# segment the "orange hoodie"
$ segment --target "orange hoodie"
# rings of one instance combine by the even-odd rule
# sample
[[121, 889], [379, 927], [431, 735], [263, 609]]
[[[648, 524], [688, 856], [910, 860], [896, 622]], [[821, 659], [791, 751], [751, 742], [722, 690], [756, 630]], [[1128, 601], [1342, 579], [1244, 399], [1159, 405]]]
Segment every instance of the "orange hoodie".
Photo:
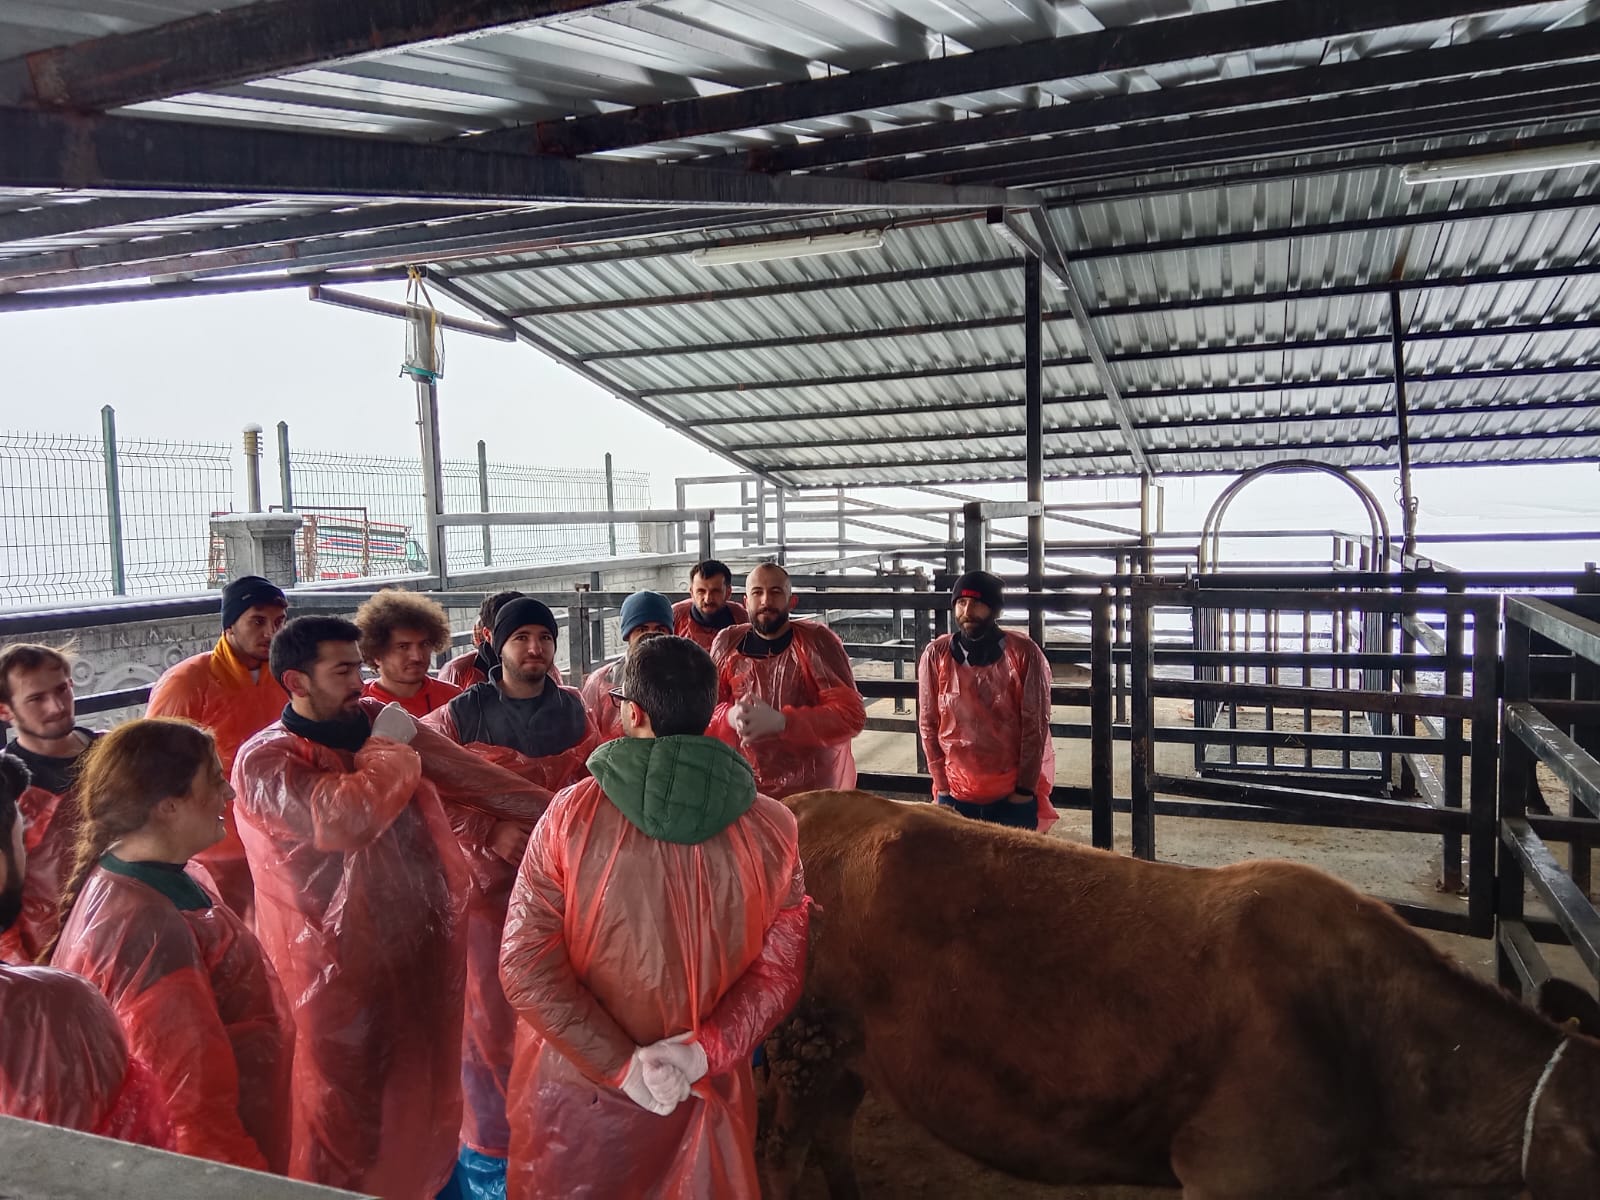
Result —
[[[242, 743], [278, 719], [290, 698], [263, 663], [255, 678], [223, 636], [210, 652], [198, 654], [170, 668], [152, 688], [146, 716], [177, 716], [193, 720], [212, 732], [225, 777], [231, 777], [233, 760]], [[254, 891], [231, 804], [226, 814], [227, 835], [222, 842], [195, 857], [210, 871], [224, 901], [248, 923], [252, 922]]]

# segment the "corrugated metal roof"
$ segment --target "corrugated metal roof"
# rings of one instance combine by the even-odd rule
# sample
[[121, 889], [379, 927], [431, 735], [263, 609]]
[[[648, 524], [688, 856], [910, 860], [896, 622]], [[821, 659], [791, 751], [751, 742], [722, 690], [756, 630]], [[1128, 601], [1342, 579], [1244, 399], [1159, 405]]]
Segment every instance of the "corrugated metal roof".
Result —
[[[1159, 471], [1237, 470], [1292, 453], [1351, 467], [1394, 461], [1389, 281], [1401, 283], [1415, 462], [1600, 456], [1600, 407], [1592, 407], [1600, 274], [1417, 288], [1416, 282], [1586, 268], [1600, 263], [1600, 170], [1588, 168], [1412, 188], [1373, 156], [1442, 155], [1484, 139], [1465, 130], [1273, 157], [1261, 163], [1130, 174], [1116, 185], [1064, 174], [1049, 180], [1050, 218], [1141, 443]], [[482, 309], [504, 315], [620, 393], [753, 466], [800, 485], [1018, 476], [1022, 453], [1023, 283], [1016, 252], [978, 217], [932, 221], [883, 212], [884, 245], [859, 253], [709, 268], [678, 252], [705, 240], [700, 232], [656, 235], [631, 259], [568, 246], [458, 258], [443, 272]], [[997, 0], [658, 0], [405, 49], [133, 106], [128, 112], [192, 121], [427, 140], [964, 54], [969, 51], [1244, 6], [1227, 0], [1070, 0], [1038, 6]], [[1473, 17], [902, 103], [613, 149], [613, 157], [657, 161], [721, 155], [871, 132], [938, 126], [984, 114], [1051, 110], [1064, 104], [1425, 52], [1600, 20], [1584, 0], [1562, 0]], [[1124, 473], [1131, 465], [1113, 406], [1062, 294], [1046, 286], [1044, 335], [1047, 473]], [[334, 211], [326, 202], [284, 202], [198, 209], [0, 243], [12, 276], [141, 243], [240, 228], [239, 244], [292, 239], [296, 218]], [[37, 0], [0, 17], [0, 58], [231, 5], [217, 0]], [[0, 220], [77, 202], [72, 193], [0, 192]], [[738, 232], [748, 240], [827, 229], [828, 219], [752, 221]], [[1518, 137], [1593, 136], [1593, 114], [1526, 126]], [[338, 238], [313, 234], [284, 261], [315, 262]], [[355, 219], [381, 224], [379, 208], [356, 204]], [[27, 283], [72, 282], [69, 270]]]

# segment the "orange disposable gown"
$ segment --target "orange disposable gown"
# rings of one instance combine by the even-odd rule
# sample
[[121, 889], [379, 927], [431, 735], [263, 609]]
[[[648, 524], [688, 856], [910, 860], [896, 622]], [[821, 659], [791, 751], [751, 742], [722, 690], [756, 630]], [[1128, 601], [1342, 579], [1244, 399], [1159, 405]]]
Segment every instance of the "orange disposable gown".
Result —
[[[246, 740], [278, 719], [289, 697], [263, 664], [255, 678], [223, 636], [210, 652], [196, 655], [170, 668], [152, 688], [146, 715], [187, 717], [212, 732], [225, 777], [231, 774], [235, 755]], [[238, 833], [235, 809], [231, 804], [226, 814], [227, 837], [217, 845], [197, 856], [216, 882], [223, 899], [248, 924], [253, 914], [253, 885]]]
[[181, 1154], [282, 1174], [288, 1166], [291, 1068], [294, 1032], [284, 993], [256, 938], [225, 905], [180, 910], [174, 901], [144, 882], [97, 867], [90, 875], [67, 920], [53, 964], [87, 978], [108, 998], [122, 1023], [133, 1054], [153, 1068], [167, 1098]]
[[[794, 637], [788, 648], [773, 657], [752, 658], [737, 648], [750, 631], [750, 625], [735, 626], [720, 633], [711, 651], [719, 673], [719, 702], [707, 733], [739, 749], [753, 766], [759, 792], [781, 799], [811, 789], [847, 789], [855, 787], [856, 769], [850, 742], [865, 728], [865, 712], [843, 644], [831, 630], [812, 622], [790, 622]], [[783, 712], [788, 724], [781, 734], [743, 745], [728, 723], [731, 705], [752, 693]]]
[[[463, 1120], [461, 1142], [482, 1154], [502, 1159], [508, 1154], [510, 1132], [506, 1114], [507, 1094], [516, 1034], [516, 1016], [504, 994], [499, 975], [499, 959], [507, 908], [518, 867], [490, 849], [495, 819], [471, 810], [457, 809], [449, 814], [472, 877], [472, 897], [469, 909], [466, 996], [462, 1051]], [[543, 800], [587, 774], [584, 762], [599, 742], [592, 729], [582, 742], [561, 754], [532, 758], [511, 749], [479, 742], [464, 747], [534, 784]], [[459, 738], [447, 707], [432, 714], [427, 724], [454, 740]]]
[[935, 795], [945, 794], [964, 802], [981, 804], [1001, 800], [1018, 791], [1036, 796], [1038, 831], [1048, 831], [1059, 815], [1049, 800], [1055, 777], [1055, 751], [1049, 731], [1051, 672], [1043, 651], [1028, 638], [1006, 631], [999, 661], [985, 667], [956, 662], [949, 634], [935, 639], [925, 650], [918, 669], [918, 723]]
[[35, 785], [24, 791], [17, 801], [18, 810], [26, 823], [24, 838], [26, 861], [22, 911], [17, 921], [0, 936], [0, 962], [29, 963], [35, 961], [59, 928], [59, 897], [74, 863], [80, 811], [71, 793], [58, 795]]
[[[487, 682], [489, 678], [485, 665], [485, 660], [478, 649], [472, 649], [448, 661], [435, 675], [438, 680], [451, 684], [463, 691], [480, 683]], [[563, 684], [560, 670], [552, 664], [547, 675], [557, 685]]]
[[463, 690], [455, 684], [435, 678], [427, 678], [420, 689], [410, 697], [402, 697], [392, 694], [376, 680], [368, 681], [363, 690], [363, 696], [387, 704], [391, 702], [397, 703], [415, 718], [419, 719], [444, 706]]
[[[674, 622], [674, 633], [678, 636], [687, 637], [709, 651], [721, 630], [703, 625], [695, 621], [692, 616], [693, 598], [676, 602], [672, 607]], [[732, 615], [732, 626], [748, 622], [748, 614], [744, 605], [730, 601], [726, 606]]]
[[[320, 745], [274, 724], [241, 748], [234, 773], [241, 834], [259, 890], [256, 928], [264, 949], [285, 984], [296, 1026], [291, 1163], [293, 1177], [397, 1200], [431, 1200], [452, 1172], [461, 1120], [460, 1065], [469, 881], [444, 804], [473, 807], [499, 819], [535, 821], [544, 804], [533, 788], [423, 727], [409, 746], [374, 737], [353, 754]], [[381, 707], [364, 700], [369, 717]]]
[[[559, 794], [535, 830], [513, 891], [501, 959], [506, 994], [521, 1017], [510, 1095], [512, 1141], [507, 1180], [507, 1200], [566, 1197], [692, 1200], [759, 1195], [753, 1156], [756, 1116], [749, 1054], [798, 999], [804, 978], [807, 906], [792, 813], [765, 796], [712, 840], [692, 845], [656, 841], [633, 826], [590, 778]], [[618, 1087], [636, 1047], [692, 1030], [707, 1052], [709, 1072], [689, 1099], [664, 1118], [640, 1109]]]
[[171, 1151], [177, 1146], [162, 1089], [148, 1069], [130, 1056], [118, 1021], [104, 997], [87, 981], [57, 968], [0, 966], [0, 1008], [6, 1031], [0, 1042], [0, 1114], [83, 1131]]
[[581, 693], [585, 708], [598, 733], [598, 745], [622, 737], [624, 732], [621, 723], [620, 707], [610, 695], [610, 689], [616, 686], [613, 680], [619, 660], [602, 666], [588, 676], [584, 682]]

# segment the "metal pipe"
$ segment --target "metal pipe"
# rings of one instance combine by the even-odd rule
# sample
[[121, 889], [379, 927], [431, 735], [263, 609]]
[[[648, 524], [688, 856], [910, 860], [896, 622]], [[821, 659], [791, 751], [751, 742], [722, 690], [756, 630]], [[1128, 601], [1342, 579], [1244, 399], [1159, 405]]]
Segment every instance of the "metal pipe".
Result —
[[438, 410], [437, 381], [431, 378], [416, 376], [416, 387], [423, 481], [426, 542], [430, 572], [438, 577], [441, 588], [448, 588], [445, 541], [439, 519], [443, 512], [443, 487]]
[[[479, 494], [481, 511], [485, 513], [491, 512], [489, 490], [486, 442], [480, 439], [477, 444]], [[485, 567], [492, 566], [492, 547], [491, 526], [487, 522], [481, 528], [482, 562]]]
[[258, 513], [262, 511], [261, 483], [260, 468], [262, 427], [255, 422], [245, 426], [243, 430], [243, 451], [245, 460], [247, 512]]
[[288, 422], [280, 421], [277, 425], [279, 474], [281, 509], [286, 513], [294, 511], [292, 476], [292, 464]]
[[[1029, 502], [1043, 503], [1042, 271], [1041, 260], [1033, 254], [1023, 259], [1025, 327], [1025, 355], [1026, 497]], [[1028, 590], [1034, 593], [1041, 591], [1044, 571], [1044, 515], [1042, 511], [1027, 518], [1027, 568]], [[1039, 647], [1044, 645], [1044, 614], [1037, 606], [1029, 611], [1029, 636]], [[1085, 327], [1084, 337], [1092, 336]]]
[[1412, 494], [1411, 471], [1411, 454], [1404, 360], [1404, 322], [1401, 293], [1397, 287], [1389, 292], [1391, 350], [1393, 362], [1403, 531], [1402, 555], [1415, 554], [1416, 540], [1415, 534], [1416, 502]]
[[126, 595], [126, 581], [122, 529], [122, 515], [114, 408], [108, 404], [102, 407], [102, 441], [106, 492], [112, 592], [116, 595]]
[[604, 454], [604, 465], [606, 500], [606, 509], [609, 517], [607, 525], [609, 554], [613, 557], [617, 555], [616, 528], [614, 517], [615, 507], [613, 457], [609, 451]]

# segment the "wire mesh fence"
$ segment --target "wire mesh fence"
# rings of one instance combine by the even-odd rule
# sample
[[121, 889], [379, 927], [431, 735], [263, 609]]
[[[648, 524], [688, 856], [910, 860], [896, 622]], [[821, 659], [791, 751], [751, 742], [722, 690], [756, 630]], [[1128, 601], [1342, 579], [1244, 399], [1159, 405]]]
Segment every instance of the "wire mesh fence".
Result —
[[[302, 574], [308, 580], [389, 575], [428, 570], [421, 462], [417, 459], [372, 457], [294, 450], [290, 462], [295, 511], [307, 518], [301, 546]], [[482, 511], [485, 483], [490, 512], [600, 510], [607, 506], [605, 472], [598, 470], [544, 468], [494, 462], [446, 459], [442, 464], [445, 508], [452, 512]], [[608, 557], [613, 551], [607, 524], [454, 528], [445, 533], [449, 568], [538, 566]], [[651, 499], [648, 473], [619, 471], [613, 475], [614, 508], [647, 508]], [[639, 553], [637, 527], [621, 523], [615, 527], [615, 555]]]
[[[0, 432], [0, 608], [111, 596], [194, 591], [219, 584], [225, 573], [220, 545], [210, 531], [210, 517], [234, 509], [233, 446], [140, 439], [119, 440], [108, 408], [101, 437]], [[294, 508], [303, 518], [297, 565], [301, 580], [359, 578], [429, 571], [421, 461], [296, 450], [290, 463]], [[545, 511], [604, 510], [607, 506], [606, 472], [448, 459], [442, 464], [447, 511]], [[540, 566], [639, 553], [638, 527], [597, 523], [577, 526], [455, 528], [446, 532], [450, 568]], [[618, 510], [650, 507], [649, 476], [640, 471], [612, 475], [613, 504]]]
[[[0, 606], [10, 607], [113, 595], [190, 591], [205, 587], [210, 513], [231, 507], [233, 485], [228, 446], [151, 440], [123, 440], [78, 436], [0, 432]], [[110, 459], [116, 470], [108, 472], [108, 444], [115, 447]]]

